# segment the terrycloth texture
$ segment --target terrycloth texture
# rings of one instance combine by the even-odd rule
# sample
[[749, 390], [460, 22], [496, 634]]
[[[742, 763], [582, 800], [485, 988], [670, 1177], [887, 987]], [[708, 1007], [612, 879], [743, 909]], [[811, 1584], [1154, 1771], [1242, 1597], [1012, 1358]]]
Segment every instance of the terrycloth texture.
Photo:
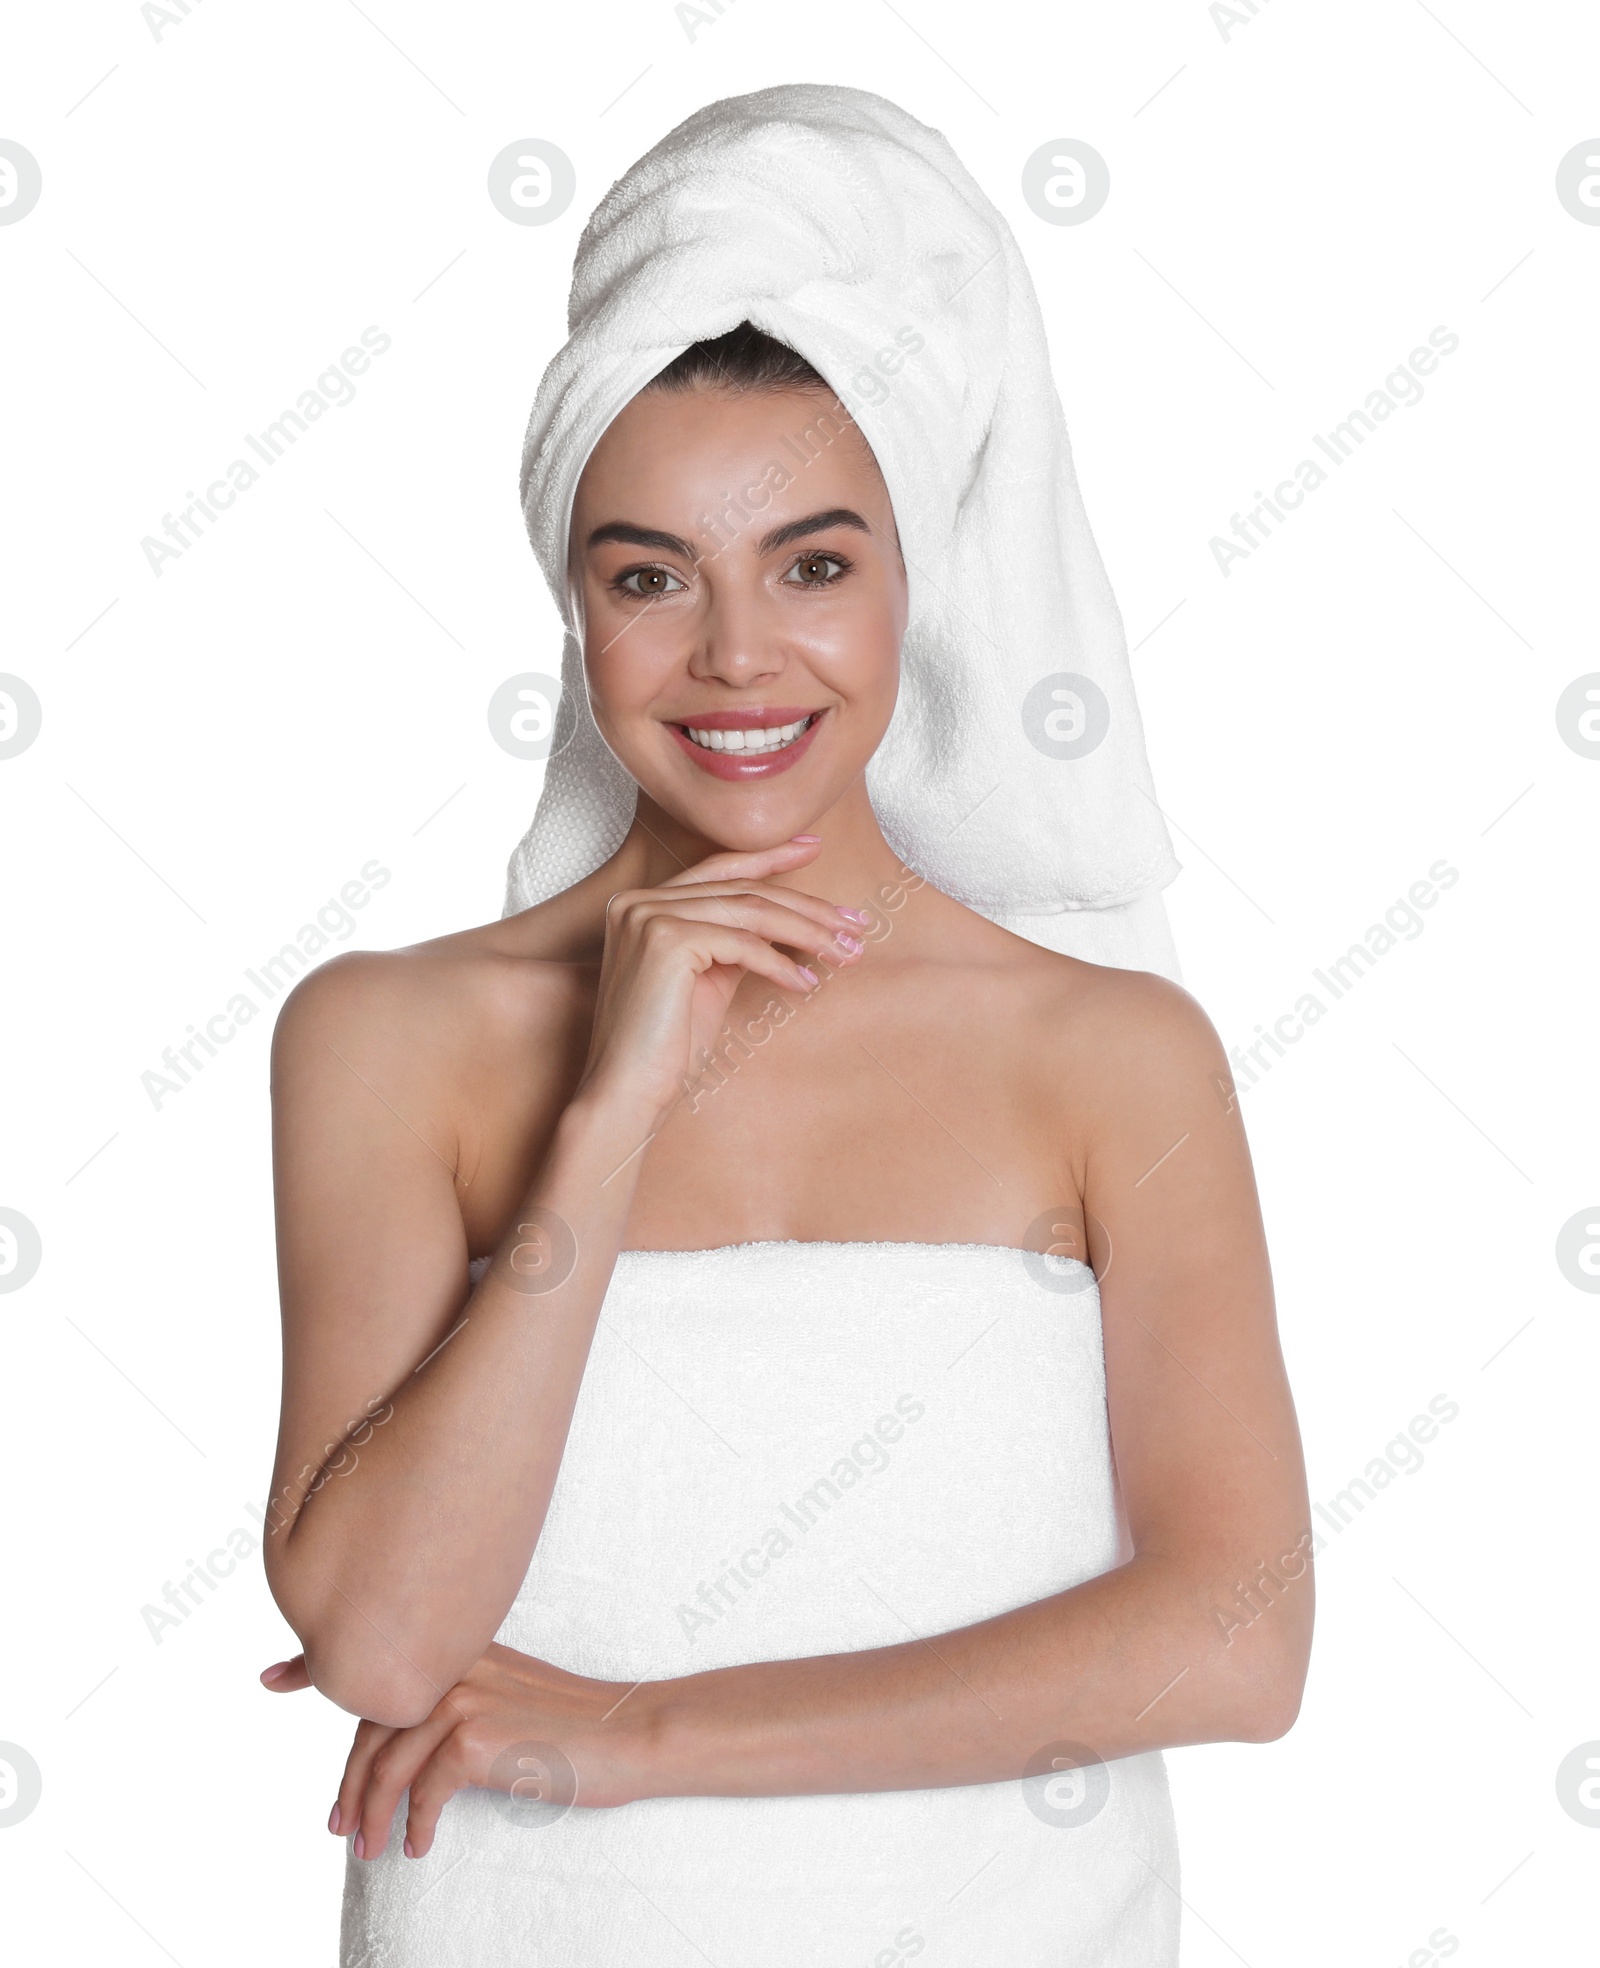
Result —
[[[595, 442], [625, 403], [686, 346], [749, 321], [804, 354], [832, 385], [871, 443], [891, 496], [909, 574], [909, 610], [898, 708], [868, 771], [869, 794], [890, 846], [939, 888], [1037, 941], [1100, 961], [1179, 974], [1160, 893], [1179, 868], [1154, 795], [1121, 620], [1084, 513], [1036, 296], [1012, 231], [941, 135], [880, 96], [844, 86], [794, 83], [716, 102], [696, 112], [636, 163], [600, 202], [579, 240], [568, 312], [569, 339], [544, 373], [528, 427], [520, 482], [528, 532], [564, 622], [562, 746], [551, 760], [536, 816], [508, 867], [507, 914], [573, 885], [618, 847], [633, 816], [636, 786], [602, 741], [589, 708], [566, 561], [573, 491]], [[1080, 757], [1052, 756], [1033, 741], [1073, 738], [1077, 706], [1028, 693], [1063, 672], [1091, 686], [1066, 685], [1108, 717], [1103, 737]], [[1066, 911], [1090, 919], [1036, 930], [1026, 919]]]
[[[693, 1252], [623, 1251], [603, 1307], [548, 1516], [528, 1576], [496, 1638], [575, 1671], [628, 1683], [742, 1662], [864, 1649], [937, 1634], [1069, 1588], [1127, 1556], [1110, 1458], [1098, 1292], [1086, 1266], [1065, 1263], [1042, 1284], [1019, 1252], [989, 1246], [771, 1242]], [[445, 1805], [434, 1850], [420, 1862], [403, 1858], [404, 1799], [385, 1854], [347, 1862], [341, 1968], [706, 1968], [835, 1968], [919, 1958], [919, 1968], [1175, 1968], [1180, 1914], [1178, 1861], [1164, 1759], [1155, 1751], [1103, 1764], [1109, 1794], [1077, 1824], [1045, 1821], [1084, 1797], [1071, 1776], [916, 1791], [773, 1798], [661, 1798], [516, 1826], [486, 1788], [460, 1792]]]

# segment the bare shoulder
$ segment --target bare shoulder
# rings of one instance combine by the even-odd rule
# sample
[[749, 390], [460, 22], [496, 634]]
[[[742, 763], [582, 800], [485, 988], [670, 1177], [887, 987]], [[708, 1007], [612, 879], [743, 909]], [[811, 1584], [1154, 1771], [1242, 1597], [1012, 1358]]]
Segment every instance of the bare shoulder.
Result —
[[405, 1044], [415, 1039], [419, 1026], [440, 1037], [462, 1024], [477, 1029], [488, 1022], [537, 1016], [541, 1000], [558, 998], [571, 967], [529, 956], [513, 948], [493, 923], [387, 951], [349, 951], [338, 954], [299, 980], [285, 1001], [277, 1023], [274, 1045], [295, 1047], [356, 1026], [374, 1038]]
[[1061, 996], [1074, 1009], [1075, 1041], [1087, 1049], [1089, 1056], [1120, 1073], [1190, 1067], [1226, 1060], [1220, 1038], [1203, 1006], [1185, 987], [1160, 973], [1107, 966], [1050, 953], [1056, 963], [1071, 966], [1071, 976], [1060, 979]]
[[300, 979], [283, 1004], [273, 1036], [272, 1062], [274, 1101], [311, 1089], [346, 1070], [387, 1087], [398, 1086], [436, 1110], [473, 1102], [486, 1086], [503, 1086], [513, 1061], [520, 1092], [544, 1068], [558, 1079], [592, 987], [587, 967], [538, 952], [538, 936], [495, 922], [388, 951], [343, 952]]
[[1126, 1113], [1141, 1098], [1188, 1083], [1213, 1092], [1231, 1078], [1225, 1049], [1208, 1013], [1188, 989], [1160, 973], [1103, 965], [1031, 944], [1006, 933], [1013, 948], [1006, 963], [1007, 1043], [1021, 1068], [1033, 1070], [1041, 1100], [1068, 1099], [1079, 1118], [1094, 1107]]
[[1205, 1009], [1190, 991], [1162, 974], [1101, 965], [1045, 951], [1025, 1028], [1033, 1063], [1031, 1077], [1023, 1077], [1029, 1054], [1014, 1055], [1027, 1112], [1044, 1135], [1064, 1142], [1099, 1268], [1113, 1246], [1122, 1253], [1106, 1305], [1145, 1303], [1160, 1277], [1188, 1293], [1198, 1271], [1216, 1278], [1260, 1277], [1262, 1234], [1248, 1146], [1226, 1049]]

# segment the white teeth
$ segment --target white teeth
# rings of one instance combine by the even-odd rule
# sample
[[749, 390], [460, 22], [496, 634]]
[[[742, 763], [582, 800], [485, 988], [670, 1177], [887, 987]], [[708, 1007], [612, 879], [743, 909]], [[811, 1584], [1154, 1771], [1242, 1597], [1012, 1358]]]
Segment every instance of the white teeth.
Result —
[[692, 742], [711, 750], [768, 753], [781, 749], [792, 743], [807, 729], [815, 713], [795, 722], [778, 727], [731, 729], [704, 729], [687, 726], [681, 727]]

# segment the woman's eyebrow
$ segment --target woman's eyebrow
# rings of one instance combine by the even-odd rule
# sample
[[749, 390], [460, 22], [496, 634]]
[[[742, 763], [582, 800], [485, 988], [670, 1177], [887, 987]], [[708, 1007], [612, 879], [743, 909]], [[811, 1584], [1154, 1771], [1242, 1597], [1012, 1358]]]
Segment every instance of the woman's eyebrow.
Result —
[[[835, 507], [792, 521], [767, 533], [757, 543], [757, 554], [763, 557], [802, 538], [838, 526], [852, 527], [869, 534], [873, 529], [860, 514], [852, 509]], [[602, 524], [591, 531], [587, 541], [588, 550], [609, 542], [670, 552], [692, 561], [700, 557], [696, 550], [680, 537], [669, 532], [643, 527], [631, 522], [619, 520]]]
[[788, 523], [763, 536], [757, 546], [758, 555], [764, 556], [811, 534], [838, 526], [852, 527], [870, 534], [872, 529], [866, 520], [856, 511], [846, 508], [832, 508]]
[[660, 550], [677, 554], [686, 559], [692, 560], [698, 558], [693, 549], [679, 537], [668, 532], [645, 528], [627, 521], [613, 521], [597, 526], [588, 537], [587, 546], [590, 550], [602, 543], [611, 542]]

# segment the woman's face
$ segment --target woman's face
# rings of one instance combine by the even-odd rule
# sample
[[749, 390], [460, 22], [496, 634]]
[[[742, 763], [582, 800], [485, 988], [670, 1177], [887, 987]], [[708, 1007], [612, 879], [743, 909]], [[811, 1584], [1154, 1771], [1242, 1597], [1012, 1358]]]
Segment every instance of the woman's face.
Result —
[[887, 489], [866, 441], [831, 394], [813, 390], [739, 393], [698, 388], [685, 392], [643, 391], [614, 419], [590, 457], [576, 490], [571, 537], [572, 568], [581, 599], [586, 668], [593, 711], [604, 739], [652, 801], [693, 831], [722, 846], [749, 849], [782, 842], [828, 812], [860, 776], [886, 729], [896, 698], [908, 593]]

